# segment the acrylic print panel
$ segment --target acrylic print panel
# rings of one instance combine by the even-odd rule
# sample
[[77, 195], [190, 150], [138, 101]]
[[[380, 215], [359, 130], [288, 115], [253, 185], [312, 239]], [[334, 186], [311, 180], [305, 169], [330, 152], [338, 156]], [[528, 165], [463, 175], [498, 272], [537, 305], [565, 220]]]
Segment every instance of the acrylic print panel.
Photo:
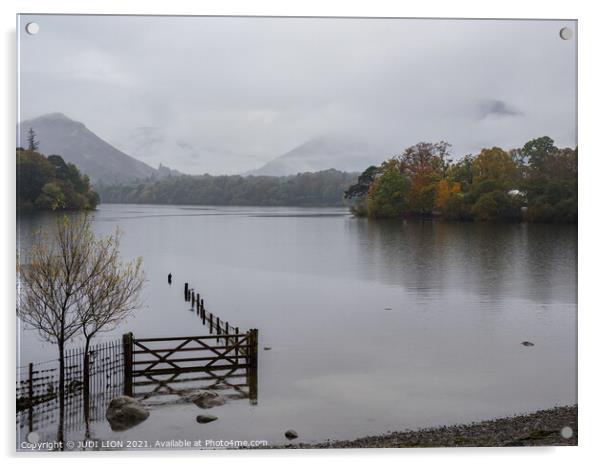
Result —
[[577, 166], [576, 89], [577, 22], [569, 20], [490, 20], [22, 15], [18, 16], [18, 269], [17, 450], [194, 449], [254, 447], [402, 447], [572, 445], [577, 444], [576, 337]]

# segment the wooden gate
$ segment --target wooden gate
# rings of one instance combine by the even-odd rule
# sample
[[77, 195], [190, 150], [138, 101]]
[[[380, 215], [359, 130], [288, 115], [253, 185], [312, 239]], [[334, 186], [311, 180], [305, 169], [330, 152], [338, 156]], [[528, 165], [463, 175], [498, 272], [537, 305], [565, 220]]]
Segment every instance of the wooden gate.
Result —
[[207, 372], [213, 374], [220, 371], [231, 371], [239, 369], [246, 369], [251, 379], [256, 379], [258, 352], [258, 329], [252, 329], [246, 333], [177, 337], [145, 338], [136, 339], [131, 333], [123, 335], [124, 373], [124, 394], [133, 396], [133, 378], [144, 377], [151, 379], [159, 375], [176, 375], [194, 372]]

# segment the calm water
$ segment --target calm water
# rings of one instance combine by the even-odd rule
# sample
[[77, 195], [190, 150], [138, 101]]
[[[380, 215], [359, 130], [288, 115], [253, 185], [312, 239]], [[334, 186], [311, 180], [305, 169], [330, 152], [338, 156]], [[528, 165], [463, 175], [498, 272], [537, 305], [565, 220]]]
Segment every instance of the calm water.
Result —
[[[205, 334], [207, 330], [182, 300], [185, 280], [201, 293], [208, 309], [242, 328], [258, 328], [260, 337], [258, 404], [253, 406], [246, 400], [236, 400], [212, 410], [219, 420], [202, 426], [194, 421], [200, 409], [191, 404], [152, 406], [150, 419], [123, 433], [112, 432], [106, 421], [92, 425], [94, 438], [163, 440], [182, 439], [243, 439], [285, 443], [284, 430], [295, 429], [303, 442], [353, 438], [393, 430], [479, 420], [576, 402], [576, 280], [577, 228], [571, 225], [473, 224], [420, 221], [371, 221], [349, 217], [345, 209], [198, 207], [103, 205], [93, 215], [94, 231], [106, 235], [118, 226], [123, 232], [121, 251], [126, 258], [142, 256], [149, 281], [145, 289], [145, 307], [114, 333], [102, 335], [101, 340], [119, 338], [126, 328], [139, 337]], [[56, 349], [42, 343], [33, 332], [21, 330], [18, 364], [51, 359]], [[52, 215], [37, 214], [19, 219], [21, 245], [25, 248], [34, 228], [53, 226]], [[83, 438], [83, 431], [74, 430], [66, 438]], [[171, 271], [175, 282], [170, 288], [165, 277]], [[533, 348], [520, 345], [523, 340], [535, 342]]]

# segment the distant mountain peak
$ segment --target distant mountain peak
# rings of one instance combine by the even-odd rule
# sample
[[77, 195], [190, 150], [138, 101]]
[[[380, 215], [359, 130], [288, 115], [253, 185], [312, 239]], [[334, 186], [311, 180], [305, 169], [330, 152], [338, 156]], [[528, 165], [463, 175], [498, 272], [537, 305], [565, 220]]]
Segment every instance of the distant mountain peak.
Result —
[[388, 154], [381, 144], [370, 143], [357, 136], [341, 134], [323, 134], [312, 138], [282, 155], [268, 162], [258, 169], [247, 172], [245, 175], [260, 175], [283, 176], [306, 172], [314, 172], [332, 169], [349, 172], [361, 172], [370, 165], [379, 164]]
[[83, 123], [74, 120], [63, 113], [59, 112], [53, 112], [51, 113], [47, 113], [31, 119], [26, 121], [34, 122], [47, 121], [55, 121], [68, 122], [75, 123], [79, 125], [83, 125]]
[[90, 130], [81, 122], [74, 120], [59, 112], [53, 112], [20, 122], [18, 126], [19, 142], [26, 141], [29, 128], [33, 128], [39, 143], [39, 151], [46, 155], [58, 154], [62, 156], [65, 161], [75, 164], [83, 174], [88, 175], [93, 182], [101, 182], [107, 184], [126, 182], [136, 180], [142, 180], [158, 174], [157, 170], [142, 162], [124, 153], [102, 139]]
[[41, 115], [36, 119], [61, 119], [65, 120], [74, 121], [76, 121], [66, 116], [64, 113], [60, 112], [53, 112]]

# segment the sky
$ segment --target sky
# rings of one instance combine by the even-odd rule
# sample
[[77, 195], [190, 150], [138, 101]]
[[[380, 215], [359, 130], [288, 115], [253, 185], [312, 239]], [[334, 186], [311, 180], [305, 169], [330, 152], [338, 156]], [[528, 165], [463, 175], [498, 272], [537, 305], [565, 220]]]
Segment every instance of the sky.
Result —
[[[81, 122], [107, 142], [155, 167], [160, 163], [187, 173], [234, 174], [253, 169], [314, 138], [331, 135], [372, 145], [382, 152], [382, 160], [418, 142], [447, 140], [456, 157], [495, 145], [509, 150], [543, 134], [552, 137], [560, 147], [576, 146], [576, 38], [562, 40], [559, 35], [561, 27], [577, 28], [573, 21], [488, 20], [183, 17], [22, 15], [19, 34], [19, 120], [57, 111]], [[30, 36], [21, 29], [30, 21], [39, 23], [39, 33]]]

